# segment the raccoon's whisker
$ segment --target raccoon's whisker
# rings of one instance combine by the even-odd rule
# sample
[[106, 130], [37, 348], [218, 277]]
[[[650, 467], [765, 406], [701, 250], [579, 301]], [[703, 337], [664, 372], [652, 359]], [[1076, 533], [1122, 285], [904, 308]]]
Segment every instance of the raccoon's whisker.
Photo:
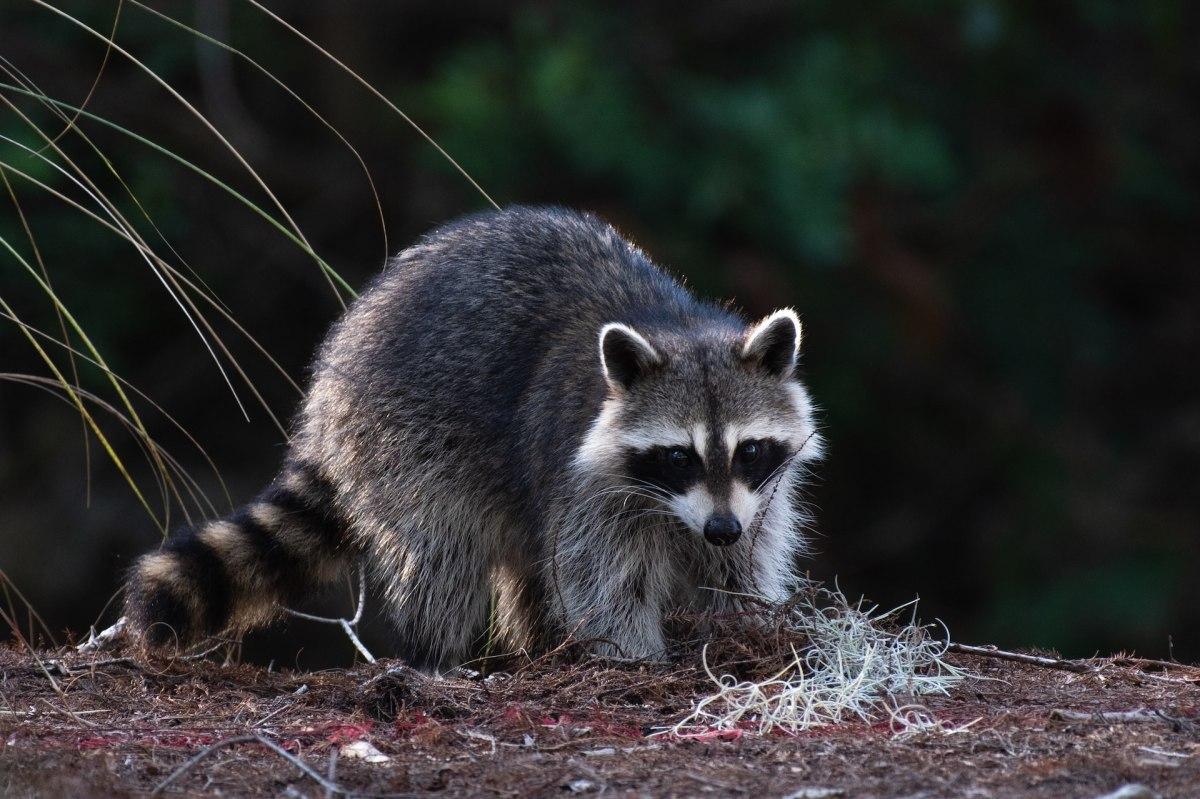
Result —
[[589, 497], [588, 501], [620, 496], [631, 497], [639, 497], [664, 502], [669, 501], [670, 496], [664, 493], [658, 493], [643, 489], [631, 487], [611, 487], [599, 491]]
[[677, 526], [682, 526], [682, 522], [673, 513], [662, 511], [642, 511], [632, 515], [619, 517], [623, 521], [627, 522], [636, 521], [645, 518], [656, 517], [659, 522], [658, 527], [663, 527], [668, 526], [667, 522], [677, 522]]
[[635, 478], [625, 474], [609, 472], [597, 472], [596, 476], [610, 478], [615, 481], [604, 486], [604, 488], [615, 489], [640, 488], [660, 492], [664, 490], [653, 483]]
[[670, 497], [664, 492], [659, 492], [639, 487], [625, 486], [621, 487], [611, 487], [597, 491], [593, 496], [600, 497], [604, 497], [618, 495], [632, 495], [643, 496], [648, 498], [667, 499]]
[[674, 512], [665, 508], [630, 508], [614, 514], [613, 518], [627, 519], [632, 517], [649, 516], [654, 515], [669, 518], [678, 518]]
[[646, 488], [646, 489], [659, 492], [664, 491], [660, 487], [648, 481], [633, 477], [625, 473], [609, 472], [597, 472], [598, 475], [614, 478], [624, 484], [632, 485]]

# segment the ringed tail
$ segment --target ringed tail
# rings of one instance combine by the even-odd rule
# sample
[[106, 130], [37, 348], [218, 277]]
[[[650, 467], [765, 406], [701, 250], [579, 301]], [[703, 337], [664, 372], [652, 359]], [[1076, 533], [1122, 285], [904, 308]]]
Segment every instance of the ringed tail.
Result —
[[345, 533], [346, 525], [334, 509], [333, 488], [313, 465], [289, 460], [278, 477], [251, 502], [228, 517], [177, 531], [156, 551], [140, 557], [131, 571], [126, 598], [126, 615], [132, 628], [148, 646], [186, 645], [227, 630], [238, 632], [262, 626], [280, 614], [283, 605], [295, 601], [315, 585], [336, 579], [346, 564], [349, 547]]

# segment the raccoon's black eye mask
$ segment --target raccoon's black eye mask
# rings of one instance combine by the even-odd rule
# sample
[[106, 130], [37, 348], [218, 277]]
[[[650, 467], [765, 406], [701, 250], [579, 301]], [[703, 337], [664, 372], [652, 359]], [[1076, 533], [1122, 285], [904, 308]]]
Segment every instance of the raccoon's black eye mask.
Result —
[[647, 450], [630, 452], [626, 459], [626, 472], [636, 480], [648, 483], [671, 494], [682, 494], [704, 477], [703, 462], [693, 447], [654, 447]]
[[[630, 452], [626, 458], [626, 472], [635, 480], [650, 484], [671, 494], [681, 495], [705, 477], [706, 471], [703, 462], [693, 447], [664, 447]], [[742, 481], [756, 491], [769, 479], [788, 457], [789, 451], [786, 443], [772, 438], [742, 441], [733, 454], [729, 476]]]
[[[765, 438], [741, 442], [735, 452], [732, 465], [732, 473], [734, 477], [743, 481], [753, 490], [758, 491], [790, 455], [789, 447], [779, 439]], [[747, 458], [748, 447], [752, 444], [755, 451], [753, 457]]]

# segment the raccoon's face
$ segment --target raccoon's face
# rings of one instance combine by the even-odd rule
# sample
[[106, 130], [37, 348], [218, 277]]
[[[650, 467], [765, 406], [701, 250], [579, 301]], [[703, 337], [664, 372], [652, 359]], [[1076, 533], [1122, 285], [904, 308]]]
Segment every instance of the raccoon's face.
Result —
[[576, 468], [616, 475], [632, 492], [664, 505], [693, 532], [716, 546], [732, 545], [755, 524], [779, 491], [786, 495], [798, 464], [820, 456], [821, 443], [814, 426], [811, 400], [795, 374], [801, 331], [795, 312], [779, 310], [748, 329], [711, 325], [683, 331], [642, 329], [619, 323], [605, 325], [599, 335], [600, 362], [610, 393], [575, 457]]

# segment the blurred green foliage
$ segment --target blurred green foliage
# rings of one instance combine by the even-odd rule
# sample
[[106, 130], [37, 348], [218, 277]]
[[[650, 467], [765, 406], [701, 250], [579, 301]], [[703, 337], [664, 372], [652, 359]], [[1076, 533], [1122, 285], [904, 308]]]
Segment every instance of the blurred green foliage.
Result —
[[[931, 2], [857, 4], [765, 1], [752, 3], [454, 6], [429, 2], [271, 5], [353, 65], [421, 123], [501, 202], [549, 202], [598, 210], [705, 294], [734, 298], [751, 314], [793, 304], [806, 320], [805, 368], [823, 412], [832, 452], [812, 493], [820, 531], [815, 569], [886, 603], [916, 594], [964, 640], [1057, 647], [1074, 655], [1126, 646], [1200, 656], [1200, 378], [1200, 238], [1200, 68], [1195, 7], [1185, 2]], [[246, 436], [235, 409], [189, 329], [127, 247], [35, 191], [22, 194], [53, 273], [120, 369], [181, 417], [213, 451], [242, 497], [272, 469], [271, 431], [260, 418]], [[194, 42], [130, 6], [119, 39], [202, 107], [268, 177], [326, 258], [359, 284], [381, 257], [375, 211], [354, 161], [285, 97], [238, 63], [199, 58]], [[310, 262], [262, 222], [139, 145], [86, 124], [182, 254], [296, 375], [335, 310]], [[422, 140], [317, 56], [246, 5], [214, 2], [229, 18], [211, 30], [275, 69], [359, 145], [381, 187], [394, 250], [431, 225], [484, 203]], [[252, 185], [204, 131], [128, 65], [114, 59], [90, 108], [161, 142], [250, 192]], [[0, 51], [68, 102], [85, 94], [102, 49], [34, 8], [0, 7]], [[52, 472], [25, 467], [79, 443], [69, 411], [49, 418], [63, 433], [35, 440], [27, 431], [45, 398], [3, 385], [0, 389], [0, 498], [41, 535], [44, 520], [13, 493]], [[127, 504], [84, 518], [71, 481], [50, 518], [129, 548]], [[47, 325], [44, 304], [10, 267], [0, 285]], [[0, 142], [0, 158], [61, 187], [64, 181]], [[73, 5], [98, 29], [112, 23], [107, 4]], [[264, 392], [284, 412], [294, 400], [263, 371]], [[5, 359], [26, 357], [13, 329], [0, 328]], [[0, 112], [0, 131], [33, 144], [20, 120]], [[0, 211], [0, 236], [23, 242], [14, 215]], [[193, 3], [152, 4], [195, 24]], [[97, 568], [79, 582], [112, 588], [112, 572]]]

